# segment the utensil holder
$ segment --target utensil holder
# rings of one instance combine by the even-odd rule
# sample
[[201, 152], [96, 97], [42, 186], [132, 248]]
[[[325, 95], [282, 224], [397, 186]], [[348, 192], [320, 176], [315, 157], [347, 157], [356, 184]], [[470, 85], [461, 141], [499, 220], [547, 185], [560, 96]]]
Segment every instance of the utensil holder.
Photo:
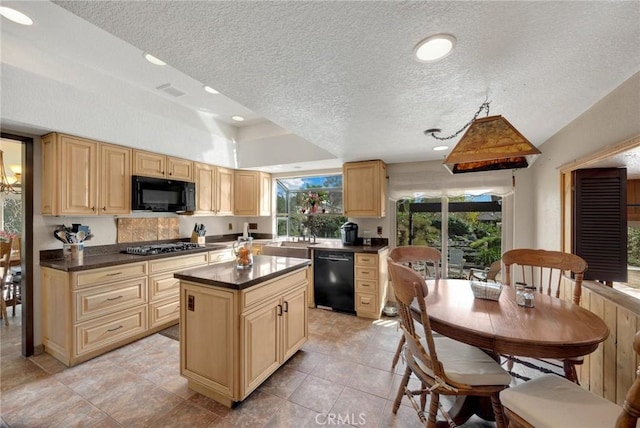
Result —
[[84, 244], [82, 243], [72, 243], [68, 244], [63, 244], [63, 257], [65, 260], [80, 261], [80, 263], [83, 259]]
[[194, 232], [192, 232], [190, 240], [191, 243], [196, 243], [202, 246], [206, 245], [205, 244], [205, 236], [200, 236], [198, 235]]

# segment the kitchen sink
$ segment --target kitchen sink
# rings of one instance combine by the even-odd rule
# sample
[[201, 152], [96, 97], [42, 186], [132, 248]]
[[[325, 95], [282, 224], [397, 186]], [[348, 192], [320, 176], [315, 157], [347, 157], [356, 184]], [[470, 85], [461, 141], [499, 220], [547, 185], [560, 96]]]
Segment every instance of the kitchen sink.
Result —
[[262, 254], [265, 255], [287, 257], [305, 258], [310, 259], [310, 250], [305, 247], [292, 247], [276, 245], [265, 245], [262, 249]]
[[276, 244], [274, 244], [274, 245], [282, 247], [299, 248], [306, 248], [310, 246], [317, 245], [317, 243], [313, 242], [307, 242], [309, 241], [304, 242], [286, 241], [281, 241]]

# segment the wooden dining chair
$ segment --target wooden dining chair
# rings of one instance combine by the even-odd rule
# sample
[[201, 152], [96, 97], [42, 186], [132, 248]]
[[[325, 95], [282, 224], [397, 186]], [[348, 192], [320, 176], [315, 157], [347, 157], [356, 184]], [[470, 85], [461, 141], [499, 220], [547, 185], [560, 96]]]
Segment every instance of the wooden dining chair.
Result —
[[21, 251], [21, 239], [20, 235], [14, 235], [12, 242], [13, 245], [11, 251], [9, 272], [6, 281], [8, 292], [8, 298], [5, 303], [12, 306], [12, 316], [15, 316], [16, 312], [16, 305], [21, 304], [22, 294], [22, 286]]
[[[436, 248], [427, 246], [403, 246], [394, 248], [390, 252], [388, 257], [395, 262], [410, 267], [420, 274], [424, 279], [440, 279], [441, 259], [442, 259], [440, 251]], [[405, 341], [404, 334], [400, 339], [392, 363], [392, 368], [395, 368], [399, 359]]]
[[[587, 267], [586, 261], [579, 256], [569, 253], [536, 249], [514, 249], [503, 253], [502, 260], [505, 267], [505, 274], [503, 280], [504, 285], [511, 285], [520, 282], [534, 287], [538, 292], [561, 298], [563, 277], [569, 273], [574, 276], [573, 290], [571, 296], [571, 302], [579, 306], [581, 297], [583, 274]], [[577, 357], [563, 360], [558, 364], [554, 364], [554, 360], [543, 360], [546, 362], [561, 367], [566, 378], [578, 384], [578, 379], [575, 365], [582, 364], [583, 357]], [[511, 370], [515, 356], [508, 356], [508, 368]], [[541, 369], [538, 365], [531, 367]]]
[[464, 257], [464, 251], [456, 248], [449, 249], [449, 258], [448, 263], [449, 277], [453, 276], [455, 278], [466, 278], [464, 274], [464, 267], [466, 260]]
[[[640, 367], [637, 368], [635, 380], [626, 394], [624, 404], [620, 406], [601, 397], [568, 380], [553, 374], [548, 374], [507, 389], [501, 392], [500, 396], [510, 427], [517, 428], [550, 427], [604, 427], [627, 428], [636, 427], [640, 413]], [[636, 353], [640, 355], [640, 331], [635, 334], [633, 346]]]
[[487, 282], [488, 281], [496, 282], [496, 279], [502, 268], [502, 264], [501, 260], [492, 262], [489, 267], [485, 269], [481, 269], [471, 268], [469, 275], [469, 280], [478, 280]]
[[0, 242], [0, 269], [2, 270], [0, 286], [1, 294], [1, 299], [0, 306], [1, 314], [5, 321], [5, 325], [8, 326], [9, 324], [6, 306], [5, 289], [7, 285], [7, 280], [10, 270], [10, 262], [11, 252], [13, 245], [13, 239], [12, 237], [6, 242]]
[[[462, 343], [441, 335], [434, 336], [430, 325], [425, 298], [428, 291], [423, 278], [410, 267], [395, 262], [388, 256], [388, 265], [402, 320], [401, 327], [406, 342], [403, 348], [406, 368], [393, 405], [393, 412], [397, 413], [403, 396], [407, 396], [422, 422], [428, 427], [435, 427], [439, 410], [452, 427], [465, 421], [453, 420], [440, 404], [440, 395], [486, 397], [490, 398], [497, 428], [505, 427], [499, 392], [508, 386], [513, 379], [495, 360], [478, 348]], [[420, 390], [412, 391], [408, 389], [408, 382], [413, 373], [420, 381], [422, 386]], [[411, 305], [415, 301], [419, 308], [420, 316], [420, 324], [413, 322]], [[430, 399], [428, 416], [423, 415], [428, 395]], [[420, 395], [420, 406], [415, 401], [415, 395]]]

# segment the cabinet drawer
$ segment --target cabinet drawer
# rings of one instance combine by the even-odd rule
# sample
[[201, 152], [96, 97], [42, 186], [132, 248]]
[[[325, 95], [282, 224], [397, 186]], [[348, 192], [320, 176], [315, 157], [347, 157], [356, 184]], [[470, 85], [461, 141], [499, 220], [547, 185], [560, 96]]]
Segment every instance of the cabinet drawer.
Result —
[[378, 265], [378, 256], [374, 254], [368, 254], [356, 253], [355, 256], [355, 264], [359, 266], [368, 266], [377, 267]]
[[230, 261], [234, 259], [233, 253], [231, 248], [227, 249], [219, 250], [209, 252], [209, 264], [219, 263], [221, 262]]
[[305, 269], [277, 278], [273, 281], [269, 281], [261, 285], [249, 288], [247, 291], [241, 293], [242, 305], [241, 311], [243, 311], [253, 305], [264, 302], [268, 299], [279, 294], [292, 290], [295, 286], [303, 284], [306, 288], [308, 281], [308, 276], [309, 268], [305, 268]]
[[378, 272], [376, 267], [368, 267], [356, 266], [355, 271], [355, 278], [358, 279], [369, 279], [374, 280], [378, 278]]
[[106, 316], [80, 324], [75, 327], [75, 332], [76, 340], [75, 347], [77, 356], [90, 352], [95, 351], [124, 339], [144, 333], [147, 329], [147, 305], [142, 306], [120, 312], [116, 314]]
[[374, 313], [378, 310], [377, 299], [376, 294], [364, 293], [356, 293], [356, 312], [367, 312]]
[[368, 280], [356, 279], [356, 291], [368, 293], [373, 294], [377, 294], [378, 282], [374, 280]]
[[136, 277], [147, 276], [147, 262], [129, 263], [111, 267], [94, 269], [78, 272], [71, 273], [71, 284], [76, 288], [81, 288], [94, 285], [113, 282]]
[[180, 309], [179, 295], [174, 298], [171, 298], [155, 302], [149, 304], [149, 328], [153, 328], [160, 325], [179, 319]]
[[179, 280], [175, 278], [173, 272], [149, 277], [149, 302], [174, 296], [179, 296]]
[[124, 309], [140, 305], [147, 302], [147, 277], [130, 280], [115, 284], [98, 287], [87, 288], [75, 293], [76, 308], [74, 322], [79, 322], [96, 317], [106, 315]]
[[168, 271], [178, 271], [184, 268], [207, 264], [208, 260], [207, 253], [203, 252], [203, 253], [194, 254], [186, 256], [170, 257], [165, 259], [149, 260], [149, 273], [151, 274]]

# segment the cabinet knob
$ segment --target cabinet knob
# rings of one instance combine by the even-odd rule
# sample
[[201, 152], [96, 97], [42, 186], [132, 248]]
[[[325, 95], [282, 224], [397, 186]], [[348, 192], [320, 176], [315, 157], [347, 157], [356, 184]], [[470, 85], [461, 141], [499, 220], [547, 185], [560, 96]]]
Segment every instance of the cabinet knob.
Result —
[[102, 209], [104, 211], [106, 211], [106, 206], [103, 206]]
[[172, 172], [169, 172], [170, 177], [172, 174]]
[[92, 206], [91, 208], [92, 212], [95, 212], [95, 206]]

